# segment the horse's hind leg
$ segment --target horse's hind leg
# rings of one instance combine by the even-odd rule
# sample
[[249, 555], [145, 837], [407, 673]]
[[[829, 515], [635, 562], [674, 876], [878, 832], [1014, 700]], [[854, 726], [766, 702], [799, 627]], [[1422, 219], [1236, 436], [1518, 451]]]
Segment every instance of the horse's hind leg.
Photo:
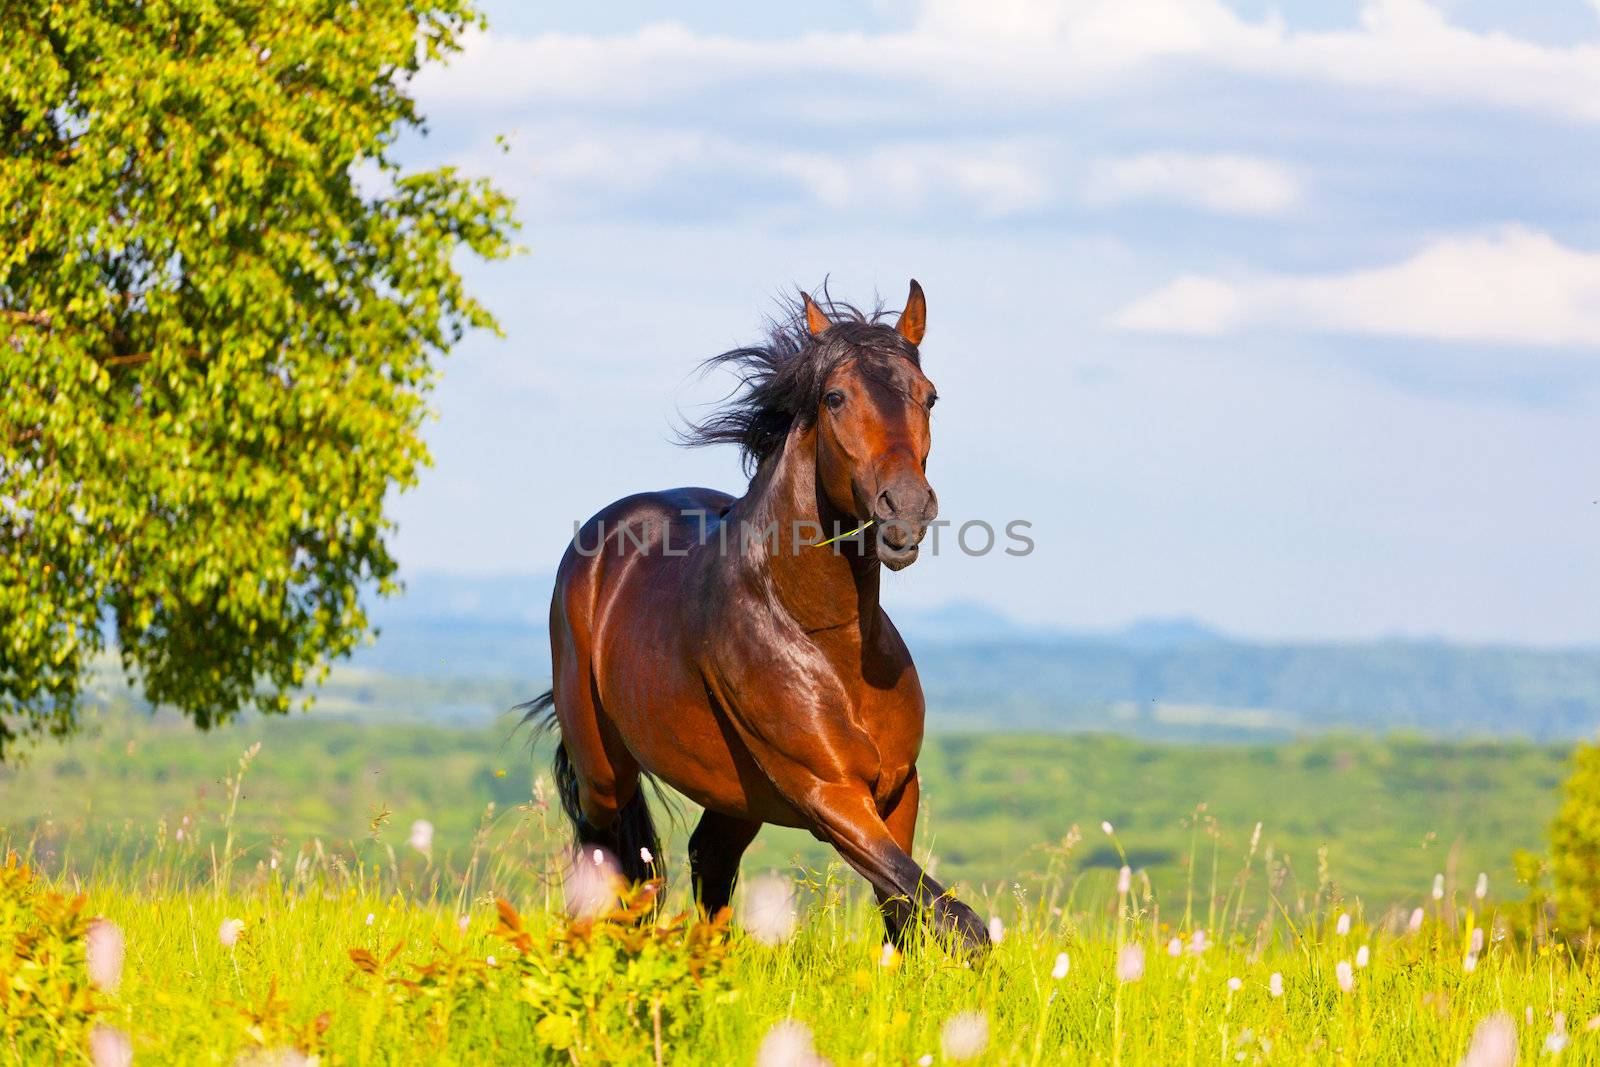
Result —
[[689, 840], [689, 857], [696, 901], [708, 916], [713, 918], [730, 903], [742, 856], [761, 828], [762, 823], [731, 817], [709, 810], [704, 812]]
[[602, 847], [615, 856], [624, 876], [631, 882], [661, 879], [663, 872], [659, 843], [640, 783], [640, 769], [607, 720], [596, 693], [587, 655], [582, 654], [568, 625], [555, 627], [551, 640], [556, 654], [552, 689], [561, 733], [561, 746], [556, 755], [556, 775], [564, 809], [573, 821], [578, 846]]

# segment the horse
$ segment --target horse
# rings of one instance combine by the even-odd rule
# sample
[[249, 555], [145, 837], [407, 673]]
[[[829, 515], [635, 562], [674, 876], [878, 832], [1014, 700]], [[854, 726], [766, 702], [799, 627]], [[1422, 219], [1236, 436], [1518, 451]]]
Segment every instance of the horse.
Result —
[[559, 731], [553, 777], [580, 849], [606, 848], [631, 882], [663, 884], [665, 867], [641, 778], [662, 780], [704, 809], [687, 845], [695, 900], [712, 917], [730, 905], [741, 857], [764, 823], [803, 828], [833, 847], [874, 889], [889, 938], [902, 945], [919, 921], [970, 956], [989, 945], [985, 925], [911, 857], [919, 804], [917, 760], [924, 732], [925, 701], [910, 652], [880, 603], [880, 573], [912, 565], [938, 508], [926, 474], [936, 389], [920, 365], [927, 304], [916, 280], [897, 319], [805, 293], [770, 324], [767, 343], [715, 355], [706, 365], [732, 367], [741, 382], [722, 408], [683, 433], [687, 445], [737, 444], [750, 481], [740, 498], [706, 488], [678, 488], [627, 496], [606, 507], [579, 527], [557, 570], [550, 611], [552, 688], [521, 707], [529, 720]]

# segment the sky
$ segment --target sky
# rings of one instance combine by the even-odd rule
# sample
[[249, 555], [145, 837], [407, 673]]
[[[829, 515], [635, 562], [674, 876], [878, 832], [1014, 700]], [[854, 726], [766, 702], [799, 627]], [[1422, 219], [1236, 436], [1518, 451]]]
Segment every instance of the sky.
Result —
[[898, 306], [913, 276], [928, 292], [924, 367], [940, 389], [929, 472], [947, 520], [1030, 521], [1036, 549], [1024, 558], [943, 551], [885, 579], [888, 607], [971, 601], [1041, 626], [1107, 629], [1147, 616], [1195, 616], [1238, 635], [1275, 640], [1401, 636], [1564, 645], [1600, 643], [1600, 81], [1600, 1], [1280, 3], [1209, 0], [899, 0], [767, 5], [705, 0], [675, 5], [491, 2], [489, 31], [414, 85], [431, 130], [411, 156], [487, 176], [519, 200], [524, 255], [465, 271], [504, 326], [504, 338], [471, 337], [446, 362], [427, 434], [436, 463], [394, 506], [401, 573], [530, 574], [552, 571], [577, 521], [628, 492], [682, 485], [744, 488], [734, 452], [677, 448], [673, 428], [706, 411], [733, 383], [696, 373], [702, 358], [756, 338], [777, 297], [829, 280], [835, 297]]

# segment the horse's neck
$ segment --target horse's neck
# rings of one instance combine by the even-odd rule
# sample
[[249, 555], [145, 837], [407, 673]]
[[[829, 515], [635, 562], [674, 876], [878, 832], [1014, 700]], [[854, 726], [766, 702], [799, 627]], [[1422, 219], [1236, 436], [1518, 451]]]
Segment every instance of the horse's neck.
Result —
[[846, 532], [857, 523], [831, 506], [818, 484], [815, 457], [815, 429], [791, 435], [771, 469], [757, 476], [746, 499], [751, 523], [760, 532], [776, 526], [775, 545], [749, 558], [751, 563], [766, 569], [779, 602], [804, 630], [813, 631], [859, 625], [863, 634], [877, 623], [880, 567], [855, 541], [818, 547], [815, 542], [831, 537], [841, 522]]

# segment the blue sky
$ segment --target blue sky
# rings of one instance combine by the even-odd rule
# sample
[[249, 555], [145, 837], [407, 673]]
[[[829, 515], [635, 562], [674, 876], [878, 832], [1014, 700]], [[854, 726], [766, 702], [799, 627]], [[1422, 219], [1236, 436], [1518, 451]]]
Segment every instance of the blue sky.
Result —
[[742, 487], [735, 455], [673, 446], [675, 419], [704, 410], [730, 383], [693, 374], [699, 359], [754, 337], [776, 294], [831, 277], [836, 296], [897, 301], [914, 275], [929, 293], [925, 366], [941, 390], [930, 473], [949, 519], [1031, 520], [1038, 548], [1030, 557], [939, 555], [887, 579], [890, 606], [976, 599], [1025, 620], [1071, 627], [1109, 627], [1145, 615], [1194, 614], [1241, 634], [1280, 639], [1400, 634], [1564, 644], [1600, 642], [1600, 220], [1593, 177], [1600, 163], [1600, 1], [1284, 3], [1202, 0], [897, 0], [873, 5], [686, 3], [665, 20], [657, 3], [490, 5], [491, 32], [416, 86], [433, 128], [418, 157], [489, 175], [520, 200], [527, 255], [469, 273], [504, 323], [506, 339], [473, 338], [447, 364], [430, 435], [437, 466], [396, 503], [398, 553], [407, 572], [548, 572], [580, 518], [628, 491], [688, 484]]

